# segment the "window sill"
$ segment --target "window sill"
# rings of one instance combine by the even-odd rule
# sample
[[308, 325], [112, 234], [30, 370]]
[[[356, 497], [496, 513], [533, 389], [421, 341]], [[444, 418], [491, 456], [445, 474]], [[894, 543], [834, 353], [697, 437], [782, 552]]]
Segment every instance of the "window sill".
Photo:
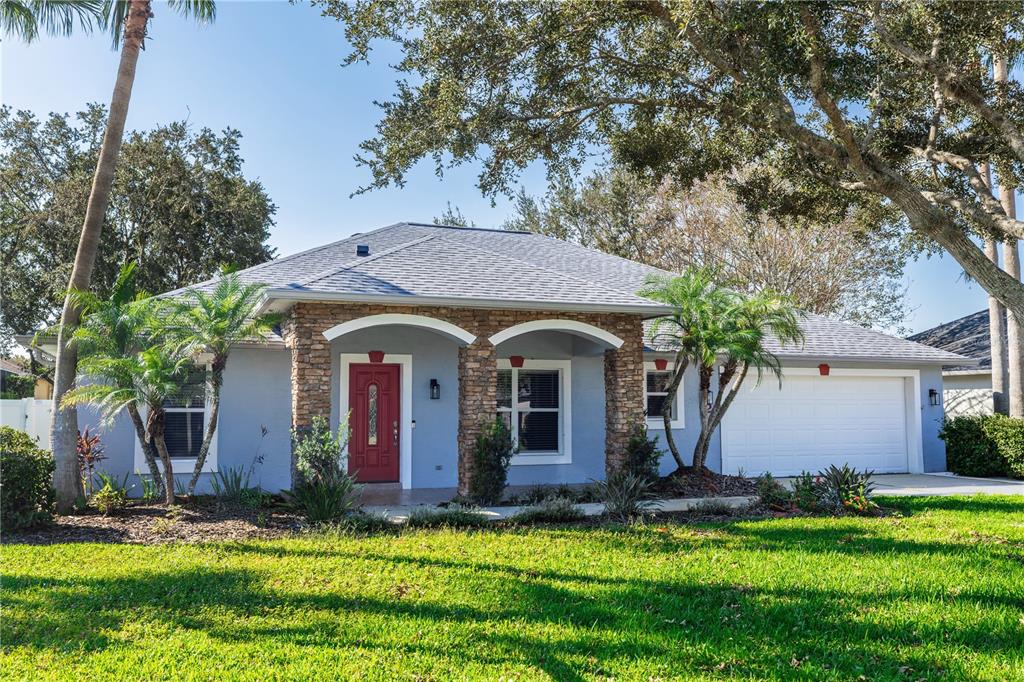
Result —
[[[661, 418], [653, 419], [648, 418], [646, 422], [648, 430], [664, 431], [664, 422]], [[680, 419], [676, 419], [671, 422], [671, 430], [679, 430], [684, 428], [684, 422]]]
[[572, 461], [571, 454], [554, 452], [534, 452], [527, 454], [518, 454], [513, 456], [510, 462], [510, 466], [548, 465], [555, 464], [570, 464]]

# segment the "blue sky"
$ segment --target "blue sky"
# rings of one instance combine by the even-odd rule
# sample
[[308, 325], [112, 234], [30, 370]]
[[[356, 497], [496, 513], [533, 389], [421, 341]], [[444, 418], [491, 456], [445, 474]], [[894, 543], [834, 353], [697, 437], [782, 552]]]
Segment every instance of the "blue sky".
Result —
[[[350, 193], [369, 181], [369, 172], [352, 161], [360, 142], [373, 134], [379, 111], [372, 102], [387, 99], [393, 90], [395, 75], [388, 65], [397, 61], [397, 52], [381, 50], [371, 65], [340, 66], [348, 51], [341, 25], [305, 4], [220, 1], [216, 23], [201, 28], [157, 4], [146, 51], [141, 55], [127, 128], [143, 128], [187, 117], [195, 127], [236, 128], [243, 132], [242, 149], [247, 177], [261, 179], [279, 209], [270, 242], [281, 256], [401, 220], [426, 221], [442, 213], [449, 201], [480, 226], [500, 226], [511, 210], [509, 201], [500, 198], [494, 205], [474, 187], [478, 168], [466, 166], [448, 172], [439, 180], [430, 161], [422, 163], [408, 176], [405, 188], [391, 188], [349, 198]], [[107, 36], [95, 34], [63, 38], [47, 38], [28, 46], [6, 40], [0, 47], [0, 101], [15, 108], [28, 109], [43, 117], [49, 112], [79, 111], [89, 101], [108, 103], [119, 56], [109, 48]], [[913, 308], [905, 325], [916, 332], [985, 307], [984, 291], [964, 280], [958, 264], [948, 257], [918, 260], [907, 267], [908, 304]], [[543, 194], [546, 184], [542, 168], [532, 168], [520, 180], [530, 193]]]

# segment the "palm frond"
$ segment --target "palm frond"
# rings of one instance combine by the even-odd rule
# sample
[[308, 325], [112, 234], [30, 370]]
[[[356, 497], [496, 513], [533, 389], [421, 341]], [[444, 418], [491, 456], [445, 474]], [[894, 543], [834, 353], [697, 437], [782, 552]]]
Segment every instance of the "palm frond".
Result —
[[0, 4], [0, 30], [6, 35], [17, 37], [26, 42], [33, 42], [42, 34], [54, 36], [70, 36], [77, 27], [88, 33], [101, 21], [102, 4], [101, 0], [3, 0]]

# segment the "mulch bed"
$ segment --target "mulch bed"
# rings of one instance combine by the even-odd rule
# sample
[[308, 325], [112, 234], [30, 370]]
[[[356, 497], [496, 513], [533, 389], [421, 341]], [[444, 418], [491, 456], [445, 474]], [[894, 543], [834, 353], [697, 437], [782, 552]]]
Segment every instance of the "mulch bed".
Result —
[[2, 535], [3, 544], [50, 544], [84, 542], [146, 544], [267, 539], [279, 538], [294, 533], [302, 527], [301, 518], [280, 507], [257, 509], [242, 507], [220, 508], [213, 499], [197, 499], [173, 508], [140, 503], [131, 505], [117, 514], [105, 517], [91, 510], [78, 515], [58, 516], [51, 525]]
[[702, 471], [686, 471], [660, 479], [656, 486], [656, 491], [659, 497], [666, 499], [677, 498], [698, 498], [744, 496], [754, 496], [757, 492], [757, 485], [755, 480], [738, 476], [729, 476], [706, 470]]

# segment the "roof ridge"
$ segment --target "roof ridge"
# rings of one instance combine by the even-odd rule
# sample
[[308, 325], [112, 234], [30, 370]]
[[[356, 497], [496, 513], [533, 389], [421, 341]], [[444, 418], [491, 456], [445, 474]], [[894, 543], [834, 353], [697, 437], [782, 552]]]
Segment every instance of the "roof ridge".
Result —
[[501, 253], [472, 244], [466, 243], [460, 241], [450, 240], [445, 236], [439, 235], [442, 241], [451, 241], [464, 248], [470, 248], [479, 252], [509, 260], [513, 260], [528, 266], [549, 272], [564, 277], [569, 278], [596, 288], [602, 289], [606, 291], [618, 294], [626, 294], [645, 301], [650, 300], [640, 296], [635, 292], [630, 292], [623, 290], [615, 289], [600, 283], [542, 265]]
[[598, 255], [604, 258], [621, 261], [650, 270], [674, 277], [680, 274], [662, 268], [628, 258], [615, 254], [609, 253], [598, 248], [593, 248], [568, 240], [538, 232], [527, 232], [551, 241], [554, 241], [591, 254]]
[[321, 279], [349, 270], [357, 268], [362, 265], [430, 240], [437, 239], [441, 235], [431, 234], [395, 246], [375, 254], [364, 256], [358, 256], [354, 259], [346, 262], [339, 266], [322, 271], [295, 283], [299, 286], [307, 286]]

